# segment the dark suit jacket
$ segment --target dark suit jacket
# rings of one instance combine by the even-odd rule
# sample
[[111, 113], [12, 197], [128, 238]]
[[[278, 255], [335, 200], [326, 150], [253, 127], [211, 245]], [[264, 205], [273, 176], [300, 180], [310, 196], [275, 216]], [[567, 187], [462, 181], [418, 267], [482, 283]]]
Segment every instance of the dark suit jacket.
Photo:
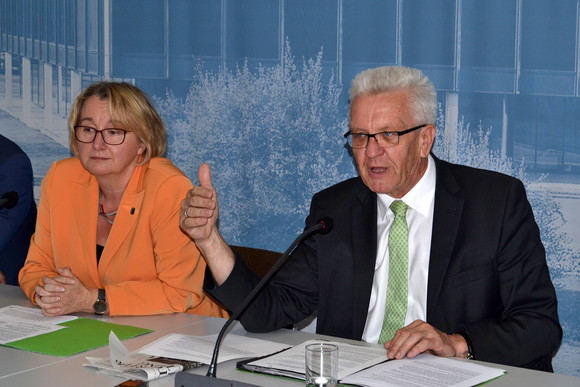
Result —
[[[559, 324], [555, 291], [551, 281], [538, 229], [522, 183], [517, 179], [497, 173], [452, 164], [435, 159], [437, 176], [432, 241], [429, 267], [427, 309], [427, 322], [445, 333], [466, 332], [471, 336], [476, 359], [551, 371], [550, 355], [560, 343], [562, 332]], [[317, 310], [317, 333], [360, 340], [366, 321], [376, 258], [377, 234], [376, 226], [377, 196], [366, 187], [360, 178], [353, 178], [317, 193], [313, 198], [306, 227], [313, 225], [319, 217], [330, 216], [334, 221], [333, 230], [326, 235], [314, 235], [299, 245], [291, 257], [240, 319], [245, 328], [251, 331], [270, 331], [299, 321]], [[206, 281], [206, 288], [228, 308], [234, 309], [258, 280], [238, 258], [233, 272], [223, 285], [212, 290], [212, 281]]]
[[0, 198], [7, 192], [14, 191], [18, 194], [18, 200], [15, 206], [10, 209], [0, 209], [0, 269], [4, 274], [8, 284], [18, 285], [18, 274], [23, 265], [27, 254], [31, 236], [34, 231], [36, 216], [36, 204], [33, 196], [33, 176], [30, 160], [20, 147], [0, 134]]

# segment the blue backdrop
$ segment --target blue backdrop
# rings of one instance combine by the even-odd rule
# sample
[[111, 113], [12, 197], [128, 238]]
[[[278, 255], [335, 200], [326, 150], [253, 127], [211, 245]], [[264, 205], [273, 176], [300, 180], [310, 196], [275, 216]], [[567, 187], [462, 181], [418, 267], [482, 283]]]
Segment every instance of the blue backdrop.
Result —
[[580, 56], [580, 0], [499, 0], [319, 0], [315, 1], [283, 0], [0, 0], [0, 107], [9, 114], [0, 115], [0, 132], [19, 143], [31, 155], [37, 186], [50, 163], [68, 154], [65, 121], [72, 101], [81, 89], [96, 79], [109, 78], [133, 82], [152, 95], [167, 124], [169, 135], [168, 156], [196, 182], [197, 169], [202, 162], [210, 163], [221, 204], [220, 229], [230, 243], [283, 251], [302, 229], [312, 193], [357, 173], [341, 135], [347, 130], [348, 89], [355, 74], [370, 67], [397, 64], [421, 68], [436, 84], [440, 109], [435, 152], [440, 158], [509, 173], [524, 180], [541, 231], [559, 300], [564, 339], [554, 362], [556, 372], [580, 376], [580, 206]]

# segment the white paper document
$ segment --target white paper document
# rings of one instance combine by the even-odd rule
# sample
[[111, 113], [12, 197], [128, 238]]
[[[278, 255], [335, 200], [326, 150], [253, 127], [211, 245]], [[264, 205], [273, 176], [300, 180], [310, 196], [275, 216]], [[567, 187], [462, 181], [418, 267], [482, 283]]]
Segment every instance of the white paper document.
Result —
[[[194, 336], [178, 334], [170, 334], [134, 352], [129, 352], [112, 331], [109, 337], [110, 358], [85, 357], [90, 362], [82, 365], [97, 368], [99, 373], [103, 373], [128, 379], [147, 381], [210, 363], [217, 335], [203, 336]], [[287, 345], [241, 336], [230, 333], [224, 339], [221, 345], [218, 359], [220, 363], [228, 360], [259, 356], [286, 348]]]
[[349, 376], [341, 380], [341, 383], [363, 386], [446, 386], [465, 387], [477, 385], [504, 375], [506, 370], [479, 365], [472, 362], [435, 356], [428, 354], [422, 354], [412, 359], [406, 358], [399, 360], [393, 360], [383, 363]]
[[[323, 340], [310, 340], [285, 351], [244, 364], [241, 368], [253, 371], [283, 376], [305, 379], [305, 349], [306, 345], [320, 342]], [[324, 341], [338, 346], [338, 353], [339, 363], [338, 368], [338, 379], [341, 380], [348, 375], [383, 361], [387, 360], [386, 351], [383, 346], [357, 345], [333, 341]]]
[[[386, 351], [382, 345], [356, 344], [350, 344], [334, 341], [328, 342], [338, 346], [339, 367], [338, 372], [338, 379], [341, 384], [364, 386], [473, 386], [498, 377], [504, 374], [505, 370], [479, 365], [472, 362], [457, 359], [437, 357], [429, 354], [422, 354], [412, 359], [406, 358], [402, 360], [387, 360]], [[305, 346], [309, 344], [319, 342], [319, 340], [311, 340], [285, 351], [252, 361], [239, 363], [238, 367], [255, 372], [300, 379], [305, 380]]]
[[0, 308], [0, 344], [4, 344], [23, 339], [59, 330], [65, 328], [64, 326], [54, 325], [78, 318], [75, 316], [68, 316], [48, 317], [44, 316], [39, 308], [31, 308], [14, 305]]
[[[338, 378], [340, 383], [361, 386], [473, 386], [504, 375], [505, 370], [480, 365], [473, 362], [424, 354], [411, 359], [387, 360], [386, 351], [382, 345], [350, 344], [334, 341], [324, 341], [339, 346], [339, 363]], [[98, 368], [99, 372], [125, 378], [146, 381], [210, 363], [217, 335], [203, 336], [195, 336], [179, 334], [170, 334], [134, 352], [130, 353], [112, 331], [109, 338], [110, 358], [86, 357], [89, 362], [86, 366]], [[311, 340], [293, 347], [282, 344], [229, 333], [220, 346], [219, 362], [238, 359], [251, 358], [238, 363], [238, 367], [254, 372], [300, 379], [304, 380], [305, 358], [305, 345], [325, 340]]]
[[113, 332], [112, 330], [109, 335], [109, 349], [110, 357], [106, 358], [85, 357], [90, 362], [82, 365], [97, 368], [98, 372], [123, 378], [135, 380], [148, 381], [189, 369], [201, 366], [203, 364], [199, 362], [186, 361], [179, 359], [175, 359], [153, 356], [141, 353], [130, 353]]
[[[150, 355], [180, 359], [192, 361], [198, 361], [206, 364], [210, 363], [217, 338], [217, 334], [206, 336], [195, 336], [179, 334], [170, 334], [140, 349], [139, 352]], [[288, 345], [238, 335], [230, 333], [226, 335], [221, 344], [219, 352], [218, 363], [230, 360], [261, 356], [271, 353], [276, 352], [289, 347]]]

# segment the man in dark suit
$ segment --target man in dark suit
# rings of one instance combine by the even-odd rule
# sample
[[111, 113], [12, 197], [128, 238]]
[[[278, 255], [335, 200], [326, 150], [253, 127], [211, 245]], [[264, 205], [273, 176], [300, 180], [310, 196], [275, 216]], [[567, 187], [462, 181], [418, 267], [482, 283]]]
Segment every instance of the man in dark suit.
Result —
[[36, 205], [33, 194], [33, 178], [30, 160], [19, 146], [4, 136], [0, 135], [0, 197], [5, 196], [7, 192], [16, 192], [17, 200], [11, 208], [0, 208], [0, 283], [5, 283], [18, 286], [18, 274], [26, 258], [31, 236], [34, 231], [36, 216]]
[[[435, 137], [436, 97], [433, 86], [419, 70], [394, 66], [368, 70], [356, 76], [350, 91], [350, 131], [346, 134], [358, 167], [360, 177], [347, 180], [314, 195], [305, 227], [311, 227], [321, 217], [330, 216], [335, 224], [329, 234], [312, 236], [301, 243], [290, 258], [240, 319], [246, 329], [259, 332], [274, 330], [299, 321], [317, 311], [317, 333], [385, 344], [389, 358], [413, 357], [424, 352], [442, 356], [456, 356], [551, 371], [551, 356], [560, 343], [562, 333], [557, 314], [557, 303], [538, 229], [522, 183], [518, 180], [502, 174], [451, 164], [437, 159], [431, 152]], [[201, 165], [199, 176], [201, 186], [193, 188], [182, 203], [181, 228], [195, 240], [208, 264], [205, 289], [228, 308], [234, 310], [259, 280], [229, 248], [217, 230], [218, 205], [208, 166]], [[389, 238], [396, 217], [390, 204], [402, 201], [408, 209], [402, 214], [405, 221], [405, 285], [389, 288], [390, 271], [395, 273]], [[382, 324], [397, 313], [388, 308], [397, 303], [403, 304], [402, 321], [391, 331]], [[388, 297], [404, 287], [406, 291], [395, 301]]]

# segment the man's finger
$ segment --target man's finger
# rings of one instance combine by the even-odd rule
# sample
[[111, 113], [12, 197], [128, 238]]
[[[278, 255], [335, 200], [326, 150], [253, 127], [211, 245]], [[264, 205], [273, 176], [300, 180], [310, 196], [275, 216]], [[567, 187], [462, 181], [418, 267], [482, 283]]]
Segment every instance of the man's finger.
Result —
[[214, 189], [212, 184], [210, 167], [207, 163], [203, 163], [200, 167], [198, 173], [198, 177], [200, 185], [205, 188]]

